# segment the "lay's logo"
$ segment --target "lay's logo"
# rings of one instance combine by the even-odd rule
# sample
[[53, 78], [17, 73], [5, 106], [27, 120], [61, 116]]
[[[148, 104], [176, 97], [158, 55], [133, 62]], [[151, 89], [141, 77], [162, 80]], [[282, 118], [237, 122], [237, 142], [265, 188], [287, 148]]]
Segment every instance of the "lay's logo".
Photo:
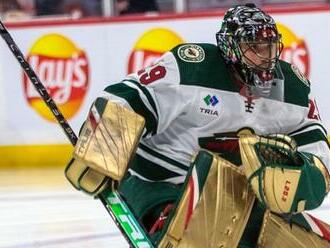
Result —
[[[27, 60], [33, 68], [50, 95], [57, 104], [60, 110], [67, 119], [72, 118], [78, 111], [85, 97], [89, 84], [89, 63], [85, 51], [80, 49], [68, 38], [59, 34], [47, 34], [38, 39], [32, 46], [27, 56]], [[56, 121], [52, 114], [38, 94], [34, 87], [25, 74], [23, 75], [23, 87], [25, 96], [30, 106], [40, 115], [47, 120], [54, 122]]]
[[170, 50], [177, 45], [184, 42], [182, 38], [173, 31], [165, 28], [154, 28], [149, 30], [142, 34], [142, 35], [136, 42], [130, 55], [128, 65], [128, 73], [136, 72], [137, 71], [148, 66], [152, 65], [154, 61], [160, 57], [165, 52]]
[[281, 59], [294, 65], [308, 78], [309, 77], [310, 69], [310, 57], [308, 49], [306, 43], [303, 39], [299, 37], [290, 29], [284, 25], [279, 23], [278, 22], [277, 27], [279, 31], [282, 35], [282, 39], [284, 46], [283, 50], [281, 54]]

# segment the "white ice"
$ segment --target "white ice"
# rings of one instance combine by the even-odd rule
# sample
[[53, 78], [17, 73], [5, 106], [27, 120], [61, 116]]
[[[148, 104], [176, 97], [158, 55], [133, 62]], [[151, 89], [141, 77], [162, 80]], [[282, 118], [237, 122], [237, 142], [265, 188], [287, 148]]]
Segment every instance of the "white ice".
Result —
[[[64, 180], [63, 170], [51, 170], [33, 171], [34, 175], [27, 170], [26, 173], [20, 172], [18, 176], [13, 173], [0, 170], [0, 200], [0, 248], [7, 248], [82, 248], [121, 248], [128, 247], [126, 242], [113, 222], [101, 202], [90, 197], [76, 190]], [[22, 179], [25, 173], [26, 177], [31, 177], [34, 179]], [[4, 178], [7, 184], [3, 182]], [[47, 176], [49, 180], [47, 183]]]
[[[64, 178], [62, 169], [49, 170], [18, 170], [10, 171], [0, 170], [0, 248], [97, 248], [119, 248], [128, 247], [126, 242], [116, 227], [101, 202], [75, 190]], [[329, 196], [319, 209], [310, 212], [315, 216], [330, 224], [330, 200]]]

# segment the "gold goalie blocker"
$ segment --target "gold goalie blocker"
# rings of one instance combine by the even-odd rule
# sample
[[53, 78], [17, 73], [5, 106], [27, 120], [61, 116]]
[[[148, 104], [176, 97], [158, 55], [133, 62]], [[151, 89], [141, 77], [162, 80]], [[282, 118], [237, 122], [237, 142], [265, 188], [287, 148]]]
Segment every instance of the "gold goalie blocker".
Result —
[[99, 194], [111, 182], [110, 178], [117, 181], [121, 180], [126, 172], [129, 163], [134, 153], [144, 128], [145, 122], [143, 117], [128, 109], [103, 98], [97, 98], [92, 106], [87, 119], [80, 133], [79, 138], [74, 150], [73, 158], [65, 170], [65, 174], [67, 178], [73, 186], [90, 194], [95, 195]]

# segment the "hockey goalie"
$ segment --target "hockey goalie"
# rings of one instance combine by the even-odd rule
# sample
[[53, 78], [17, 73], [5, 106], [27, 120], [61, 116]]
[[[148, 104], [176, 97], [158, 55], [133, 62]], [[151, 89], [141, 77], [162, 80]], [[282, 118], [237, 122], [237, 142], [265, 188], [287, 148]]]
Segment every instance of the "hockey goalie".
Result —
[[311, 91], [311, 84], [296, 67], [279, 59], [283, 46], [273, 18], [252, 4], [231, 7], [226, 13], [220, 29], [216, 35], [217, 45], [190, 43], [181, 44], [166, 53], [153, 65], [130, 75], [118, 83], [109, 85], [92, 105], [89, 115], [81, 130], [72, 161], [66, 169], [66, 176], [75, 187], [96, 196], [105, 189], [112, 187], [117, 189], [156, 247], [186, 247], [193, 248], [246, 247], [330, 247], [330, 229], [328, 225], [309, 215], [304, 211], [317, 208], [330, 190], [330, 154], [326, 131], [321, 122]]

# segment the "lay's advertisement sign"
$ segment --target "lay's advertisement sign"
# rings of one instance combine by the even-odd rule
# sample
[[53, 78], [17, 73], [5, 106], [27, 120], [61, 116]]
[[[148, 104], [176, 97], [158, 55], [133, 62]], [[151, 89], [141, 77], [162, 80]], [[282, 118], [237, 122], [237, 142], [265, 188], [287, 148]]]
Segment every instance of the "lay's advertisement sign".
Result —
[[[27, 56], [27, 60], [34, 70], [52, 98], [55, 102], [64, 116], [69, 120], [75, 115], [80, 108], [90, 84], [90, 79], [89, 75], [90, 67], [86, 52], [78, 47], [72, 40], [60, 34], [54, 33], [42, 36], [35, 41], [29, 50]], [[23, 85], [24, 95], [28, 104], [32, 108], [43, 118], [48, 121], [52, 122], [56, 121], [53, 115], [49, 110], [32, 84], [24, 73], [23, 76]]]
[[[22, 26], [18, 25], [9, 29], [26, 58], [40, 78], [45, 87], [77, 134], [85, 119], [93, 100], [101, 94], [102, 90], [110, 84], [118, 83], [128, 74], [139, 70], [154, 63], [162, 54], [183, 42], [195, 42], [216, 43], [215, 34], [219, 29], [223, 15], [211, 11], [209, 15], [186, 15], [180, 18], [174, 17], [130, 20], [101, 20], [93, 23], [74, 21], [76, 23], [43, 24], [31, 23], [31, 27]], [[0, 42], [0, 75], [0, 145], [61, 144], [69, 143], [49, 110], [4, 44]], [[281, 59], [293, 64], [312, 82], [313, 94], [316, 98], [319, 111], [326, 128], [330, 131], [330, 115], [329, 94], [330, 90], [328, 62], [330, 55], [329, 49], [330, 39], [330, 32], [320, 32], [313, 23], [330, 23], [330, 9], [323, 11], [314, 11], [275, 13], [270, 12], [276, 21], [280, 32], [284, 46]]]
[[141, 35], [138, 39], [134, 45], [132, 52], [130, 54], [128, 64], [128, 74], [139, 70], [145, 67], [150, 65], [165, 52], [170, 50], [177, 45], [184, 42], [184, 39], [180, 37], [181, 36], [174, 31], [166, 28], [155, 28], [148, 30]]
[[304, 38], [299, 37], [296, 33], [287, 26], [281, 23], [277, 23], [277, 27], [279, 31], [282, 35], [283, 49], [280, 59], [281, 59], [295, 65], [307, 78], [310, 76], [310, 56], [308, 48]]

